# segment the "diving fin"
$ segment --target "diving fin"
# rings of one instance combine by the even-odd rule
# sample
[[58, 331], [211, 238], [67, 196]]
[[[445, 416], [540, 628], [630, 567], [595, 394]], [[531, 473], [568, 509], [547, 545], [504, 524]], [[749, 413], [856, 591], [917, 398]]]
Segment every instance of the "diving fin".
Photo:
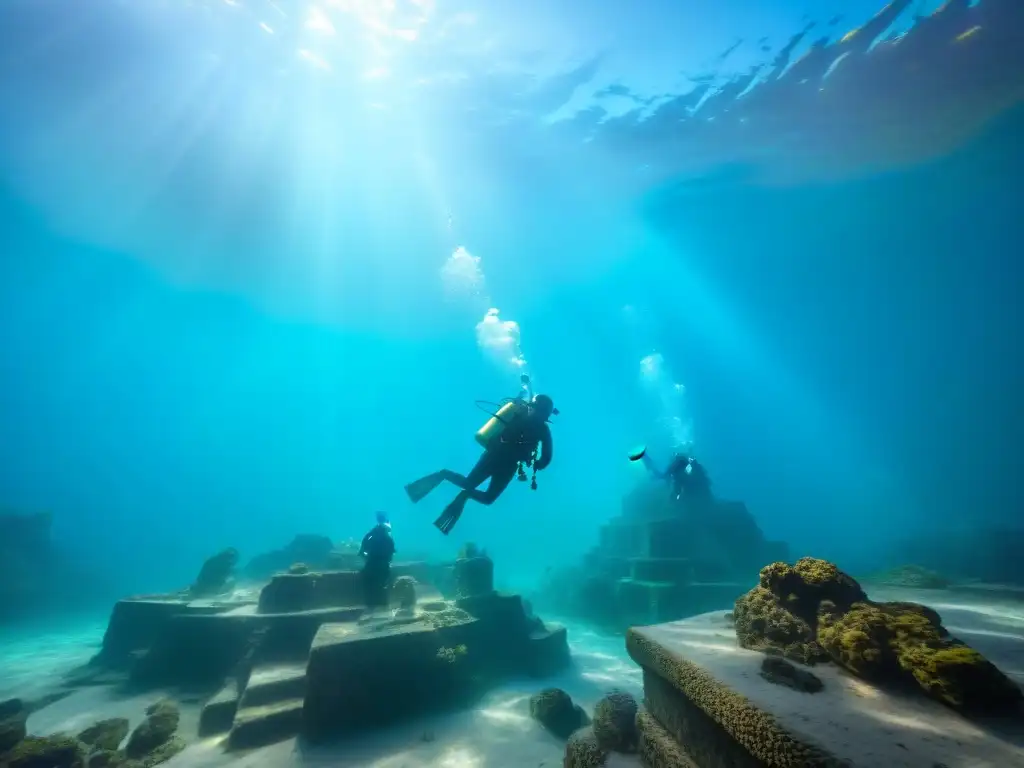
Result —
[[436, 489], [443, 479], [443, 473], [437, 472], [410, 483], [405, 486], [405, 490], [408, 496], [413, 503], [419, 502], [435, 489]]
[[448, 535], [460, 518], [465, 508], [466, 498], [461, 494], [447, 506], [442, 514], [435, 520], [434, 524], [444, 535]]

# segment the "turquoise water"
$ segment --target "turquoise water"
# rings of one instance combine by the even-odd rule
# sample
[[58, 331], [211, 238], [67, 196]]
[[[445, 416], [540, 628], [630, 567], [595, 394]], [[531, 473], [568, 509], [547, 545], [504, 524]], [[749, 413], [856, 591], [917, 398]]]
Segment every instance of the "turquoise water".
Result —
[[[642, 444], [661, 462], [680, 446], [693, 448], [722, 498], [744, 500], [767, 537], [862, 572], [891, 564], [897, 542], [925, 530], [993, 527], [1019, 519], [1020, 243], [1020, 56], [972, 57], [962, 45], [1012, 51], [1011, 26], [979, 15], [985, 33], [959, 41], [974, 16], [926, 26], [938, 2], [915, 3], [879, 31], [871, 79], [847, 75], [865, 51], [841, 40], [878, 10], [873, 2], [800, 4], [738, 0], [595, 9], [568, 2], [487, 5], [422, 2], [353, 5], [226, 2], [70, 6], [56, 19], [34, 3], [9, 1], [0, 12], [0, 435], [0, 505], [17, 512], [50, 511], [56, 566], [44, 574], [19, 564], [18, 579], [47, 585], [29, 604], [44, 615], [85, 608], [101, 618], [115, 597], [185, 587], [208, 556], [230, 545], [247, 560], [305, 533], [359, 540], [381, 509], [389, 514], [400, 557], [450, 559], [468, 541], [487, 547], [500, 587], [530, 592], [551, 568], [578, 563], [645, 471], [626, 454]], [[475, 403], [515, 396], [522, 372], [555, 401], [554, 458], [533, 489], [516, 481], [492, 507], [471, 504], [450, 537], [430, 525], [457, 491], [446, 485], [414, 507], [402, 486], [442, 467], [466, 473], [479, 456], [474, 434], [488, 416]], [[803, 80], [786, 83], [748, 115], [734, 78], [765, 64], [749, 94], [772, 94], [771, 64], [792, 39], [793, 60], [822, 48], [849, 56], [810, 107]], [[933, 78], [906, 93], [885, 91], [905, 62], [886, 63], [892, 41], [902, 35]], [[34, 641], [17, 640], [0, 654], [5, 673], [31, 676]], [[693, 111], [707, 82], [728, 92], [710, 114]], [[1005, 2], [982, 0], [971, 13], [1016, 15]], [[945, 45], [918, 43], [939, 28]]]

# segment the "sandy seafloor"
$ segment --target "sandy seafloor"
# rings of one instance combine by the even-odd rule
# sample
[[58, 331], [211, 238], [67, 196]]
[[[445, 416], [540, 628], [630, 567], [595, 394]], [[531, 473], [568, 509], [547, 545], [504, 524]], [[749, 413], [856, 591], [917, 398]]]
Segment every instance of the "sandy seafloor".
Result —
[[[247, 766], [326, 766], [372, 768], [555, 768], [562, 764], [565, 743], [544, 730], [528, 716], [529, 695], [545, 687], [562, 687], [589, 712], [604, 693], [615, 688], [642, 697], [641, 671], [627, 656], [623, 637], [598, 633], [580, 624], [567, 621], [574, 666], [554, 678], [515, 680], [493, 691], [471, 710], [428, 717], [328, 746], [310, 748], [293, 739], [251, 752], [225, 754], [219, 739], [195, 739], [200, 700], [182, 700], [181, 736], [193, 740], [187, 750], [163, 765], [169, 768], [243, 768]], [[990, 656], [1011, 677], [1024, 684], [1024, 602], [1011, 602], [972, 594], [868, 588], [872, 599], [916, 600], [937, 608], [951, 632]], [[106, 616], [43, 631], [13, 633], [0, 639], [0, 699], [15, 695], [32, 698], [52, 688], [63, 672], [87, 660], [99, 647]], [[30, 733], [74, 732], [103, 717], [126, 716], [133, 726], [142, 720], [144, 707], [160, 696], [160, 691], [126, 697], [107, 687], [84, 688], [32, 714], [28, 723]], [[982, 764], [951, 762], [949, 768]]]

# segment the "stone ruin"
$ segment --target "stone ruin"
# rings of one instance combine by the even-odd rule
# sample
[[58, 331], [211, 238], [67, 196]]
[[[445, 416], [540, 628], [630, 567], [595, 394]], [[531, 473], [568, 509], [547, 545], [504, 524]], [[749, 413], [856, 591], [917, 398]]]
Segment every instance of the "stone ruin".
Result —
[[[210, 690], [199, 723], [200, 736], [225, 734], [227, 749], [256, 747], [298, 735], [314, 743], [472, 701], [510, 675], [552, 675], [570, 663], [565, 627], [548, 626], [529, 613], [519, 595], [497, 593], [493, 587], [493, 563], [486, 555], [460, 559], [442, 569], [421, 562], [397, 563], [392, 568], [391, 608], [370, 611], [364, 607], [361, 574], [354, 570], [277, 573], [252, 601], [189, 600], [187, 593], [120, 600], [114, 607], [99, 654], [75, 676], [80, 684], [125, 681], [134, 688], [173, 688]], [[453, 591], [446, 599], [430, 581], [439, 570], [448, 570]]]
[[536, 602], [621, 632], [631, 625], [654, 624], [699, 614], [730, 605], [754, 583], [762, 563], [787, 559], [788, 547], [784, 543], [767, 540], [743, 502], [673, 496], [663, 483], [645, 482], [624, 497], [621, 513], [600, 528], [598, 545], [584, 557], [583, 566], [552, 574]]

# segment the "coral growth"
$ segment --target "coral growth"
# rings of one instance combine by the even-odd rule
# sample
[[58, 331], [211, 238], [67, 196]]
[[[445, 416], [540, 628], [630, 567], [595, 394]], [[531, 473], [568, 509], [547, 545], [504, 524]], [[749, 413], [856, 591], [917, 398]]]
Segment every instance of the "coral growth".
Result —
[[830, 659], [863, 678], [881, 683], [913, 680], [932, 697], [964, 712], [1013, 712], [1024, 697], [1020, 689], [977, 651], [949, 636], [935, 610], [913, 603], [877, 603], [870, 601], [858, 583], [829, 562], [805, 557], [792, 566], [778, 562], [761, 569], [760, 584], [735, 602], [735, 626], [740, 645], [807, 663]]
[[400, 609], [411, 610], [416, 606], [417, 597], [416, 594], [416, 580], [411, 576], [405, 575], [397, 578], [392, 585], [391, 590], [391, 604], [397, 604]]
[[603, 750], [629, 753], [636, 750], [639, 736], [636, 728], [637, 702], [631, 694], [615, 690], [601, 699], [595, 707], [593, 719], [593, 730], [599, 744]]
[[584, 727], [574, 732], [569, 739], [565, 751], [563, 764], [564, 768], [599, 768], [606, 764], [607, 753], [601, 747], [591, 727]]
[[578, 705], [574, 704], [569, 694], [558, 688], [549, 688], [541, 691], [531, 697], [529, 705], [530, 715], [540, 723], [552, 733], [562, 738], [568, 739], [573, 732], [582, 727], [588, 725], [589, 719], [584, 711]]
[[439, 660], [452, 664], [456, 663], [468, 654], [467, 645], [461, 644], [454, 647], [446, 647], [442, 646], [438, 651], [436, 655]]
[[84, 768], [86, 755], [85, 746], [73, 737], [62, 734], [40, 737], [29, 736], [20, 741], [4, 759], [7, 768], [70, 768]]
[[174, 703], [166, 699], [162, 699], [146, 709], [147, 718], [130, 734], [125, 750], [127, 756], [134, 759], [140, 759], [162, 746], [170, 740], [176, 732], [180, 717], [179, 710]]

